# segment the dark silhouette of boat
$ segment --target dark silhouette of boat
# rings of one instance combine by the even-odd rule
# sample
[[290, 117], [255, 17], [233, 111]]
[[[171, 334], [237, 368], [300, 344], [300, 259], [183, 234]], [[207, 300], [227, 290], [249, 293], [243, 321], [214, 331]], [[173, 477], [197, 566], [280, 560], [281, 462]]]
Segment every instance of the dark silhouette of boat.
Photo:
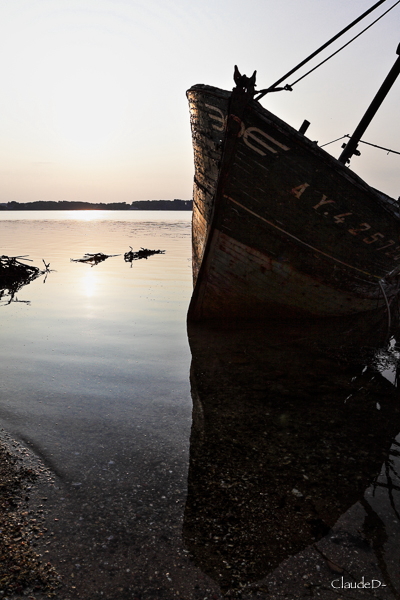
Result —
[[232, 92], [201, 84], [193, 86], [187, 93], [190, 107], [195, 167], [192, 229], [194, 290], [189, 310], [189, 320], [224, 318], [258, 319], [272, 315], [287, 317], [302, 315], [325, 317], [349, 315], [371, 311], [392, 311], [400, 289], [400, 207], [397, 201], [370, 186], [348, 168], [347, 163], [357, 150], [362, 135], [400, 71], [399, 57], [338, 160], [305, 136], [307, 122], [297, 131], [262, 106], [258, 100], [267, 92], [283, 89], [277, 86], [255, 93], [255, 73], [249, 78], [235, 70], [235, 87]]

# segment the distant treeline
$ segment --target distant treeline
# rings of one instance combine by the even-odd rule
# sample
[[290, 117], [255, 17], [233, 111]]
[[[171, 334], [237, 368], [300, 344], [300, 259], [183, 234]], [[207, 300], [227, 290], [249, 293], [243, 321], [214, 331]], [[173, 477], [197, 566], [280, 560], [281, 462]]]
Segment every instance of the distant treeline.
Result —
[[125, 202], [107, 203], [94, 203], [74, 201], [41, 201], [22, 203], [13, 201], [11, 202], [0, 204], [0, 210], [192, 210], [192, 200], [185, 200], [175, 199], [173, 200], [149, 200], [135, 201], [130, 204]]

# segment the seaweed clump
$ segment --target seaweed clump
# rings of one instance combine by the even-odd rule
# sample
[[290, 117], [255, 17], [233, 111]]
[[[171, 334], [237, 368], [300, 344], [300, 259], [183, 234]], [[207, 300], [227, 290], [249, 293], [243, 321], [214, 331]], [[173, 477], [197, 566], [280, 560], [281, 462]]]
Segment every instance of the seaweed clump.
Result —
[[124, 260], [127, 262], [132, 262], [133, 260], [146, 259], [150, 256], [157, 254], [164, 254], [166, 250], [153, 250], [149, 249], [141, 248], [137, 251], [134, 251], [130, 245], [130, 250], [124, 254]]
[[119, 255], [107, 255], [103, 253], [99, 252], [97, 253], [87, 253], [82, 257], [84, 258], [76, 259], [71, 259], [70, 258], [71, 262], [76, 262], [87, 263], [91, 265], [92, 267], [104, 261], [108, 258], [113, 257]]
[[44, 273], [48, 271], [48, 265], [46, 265], [46, 271], [42, 271], [37, 267], [21, 261], [20, 259], [30, 260], [25, 256], [9, 257], [3, 254], [0, 258], [0, 304], [9, 304], [13, 301], [18, 301], [15, 297], [16, 293], [24, 286], [28, 284]]

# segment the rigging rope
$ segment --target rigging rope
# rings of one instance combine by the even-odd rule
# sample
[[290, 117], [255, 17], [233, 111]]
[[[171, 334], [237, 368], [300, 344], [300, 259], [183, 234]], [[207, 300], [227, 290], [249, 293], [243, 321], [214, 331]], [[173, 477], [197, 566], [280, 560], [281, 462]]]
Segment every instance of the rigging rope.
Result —
[[362, 140], [359, 140], [359, 143], [363, 143], [367, 145], [368, 145], [387, 151], [388, 155], [390, 153], [392, 153], [400, 155], [400, 152], [389, 149], [382, 147], [381, 146], [366, 142]]
[[331, 142], [326, 143], [320, 146], [321, 148], [325, 146], [329, 145], [333, 143], [341, 140], [345, 138], [349, 138], [350, 136], [347, 134], [346, 134], [341, 137], [331, 141]]
[[[390, 153], [392, 153], [400, 155], [400, 152], [390, 149], [374, 144], [361, 140], [359, 140], [359, 143], [362, 143], [385, 151], [389, 154]], [[324, 144], [319, 147], [322, 148], [326, 146], [341, 140], [345, 138], [349, 138], [352, 137], [348, 134], [346, 134], [342, 136], [341, 137]]]
[[330, 59], [337, 54], [351, 43], [360, 36], [393, 9], [396, 5], [400, 3], [400, 0], [398, 0], [396, 3], [381, 15], [374, 21], [364, 29], [345, 44], [336, 51], [329, 56], [314, 67], [298, 79], [291, 84], [287, 86], [287, 90], [291, 88], [296, 84], [318, 68]]
[[[364, 18], [384, 2], [387, 0], [380, 0], [355, 20], [310, 55], [268, 88], [259, 91], [256, 100], [259, 100], [266, 94], [273, 91], [279, 91], [282, 89], [290, 89], [290, 87], [286, 86], [282, 88], [277, 88], [278, 85], [308, 62], [331, 44]], [[392, 8], [400, 2], [399, 0]]]

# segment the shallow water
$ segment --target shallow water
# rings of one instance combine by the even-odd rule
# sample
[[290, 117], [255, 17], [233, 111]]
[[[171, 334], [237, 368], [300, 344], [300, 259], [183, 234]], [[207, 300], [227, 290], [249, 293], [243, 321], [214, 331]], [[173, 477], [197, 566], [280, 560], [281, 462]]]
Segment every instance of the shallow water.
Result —
[[[186, 313], [191, 293], [190, 212], [0, 213], [1, 255], [28, 255], [38, 267], [43, 258], [53, 271], [21, 289], [10, 304], [0, 306], [1, 340], [0, 426], [40, 457], [55, 475], [54, 485], [43, 484], [39, 494], [46, 497], [48, 536], [37, 546], [57, 567], [64, 581], [58, 598], [111, 599], [214, 599], [223, 597], [268, 598], [336, 597], [338, 582], [380, 581], [373, 593], [385, 600], [399, 597], [400, 500], [399, 461], [400, 408], [395, 380], [396, 350], [381, 352], [379, 361], [373, 348], [382, 346], [382, 338], [370, 340], [370, 323], [356, 341], [354, 323], [339, 333], [336, 326], [269, 325], [234, 329], [193, 327], [186, 331]], [[166, 250], [145, 260], [126, 263], [121, 255], [132, 246]], [[119, 254], [95, 266], [69, 261], [96, 252]], [[351, 590], [351, 598], [365, 597], [366, 590]]]
[[[185, 497], [191, 416], [189, 381], [190, 354], [186, 332], [185, 317], [191, 291], [190, 235], [190, 213], [131, 212], [39, 213], [0, 213], [1, 253], [11, 256], [27, 254], [38, 267], [44, 259], [54, 271], [20, 290], [15, 297], [18, 301], [0, 307], [2, 384], [0, 414], [2, 426], [33, 449], [56, 474], [67, 488], [60, 497], [76, 492], [90, 503], [78, 501], [76, 518], [88, 524], [95, 509], [105, 503], [100, 511], [107, 522], [104, 532], [96, 527], [93, 535], [97, 544], [110, 543], [107, 538], [117, 539], [120, 534], [116, 512], [131, 512], [138, 501], [151, 516], [153, 503], [162, 503], [156, 511], [162, 511], [167, 498], [182, 512]], [[165, 249], [165, 253], [127, 264], [122, 257], [130, 248]], [[96, 252], [119, 255], [94, 266], [69, 261]]]

